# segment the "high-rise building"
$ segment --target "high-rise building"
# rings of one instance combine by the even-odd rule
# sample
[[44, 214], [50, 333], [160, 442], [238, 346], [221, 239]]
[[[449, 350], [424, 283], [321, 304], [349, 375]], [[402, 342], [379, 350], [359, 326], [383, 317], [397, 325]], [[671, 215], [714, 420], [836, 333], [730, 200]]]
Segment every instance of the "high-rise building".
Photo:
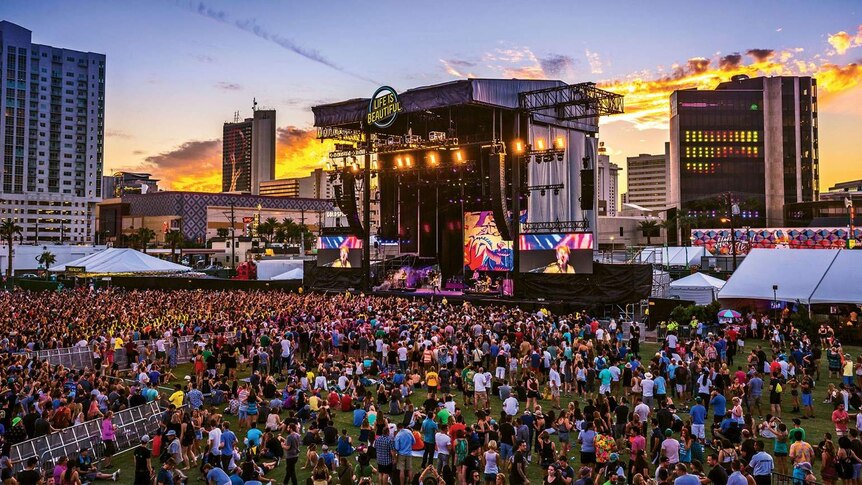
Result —
[[598, 208], [599, 216], [604, 216], [617, 217], [617, 212], [618, 176], [619, 166], [610, 162], [610, 156], [606, 153], [604, 142], [600, 142], [598, 151], [597, 176], [597, 190]]
[[275, 175], [276, 115], [275, 110], [255, 110], [253, 117], [240, 122], [225, 123], [223, 130], [223, 192], [234, 192], [259, 194], [261, 182], [273, 180]]
[[0, 21], [0, 72], [5, 73], [4, 96], [0, 97], [0, 109], [5, 114], [0, 120], [0, 130], [5, 141], [0, 147], [0, 218], [13, 217], [22, 228], [24, 241], [46, 241], [89, 243], [94, 241], [95, 204], [102, 198], [102, 172], [104, 147], [105, 55], [31, 43], [31, 31], [7, 21]]
[[728, 216], [727, 201], [722, 195], [730, 191], [733, 203], [739, 206], [740, 225], [779, 227], [784, 225], [784, 204], [818, 200], [819, 189], [817, 107], [816, 81], [810, 77], [792, 77], [788, 76], [749, 78], [743, 75], [721, 84], [713, 91], [683, 90], [671, 94], [670, 164], [670, 204], [681, 207], [684, 214], [698, 218], [698, 224], [704, 227], [720, 227], [720, 218]]
[[664, 154], [653, 155], [649, 154], [642, 154], [632, 157], [627, 157], [626, 175], [627, 179], [627, 191], [625, 203], [658, 211], [668, 206], [667, 193], [667, 144]]
[[286, 179], [279, 179], [261, 182], [259, 195], [264, 196], [292, 197], [294, 198], [299, 197], [299, 179], [295, 178], [290, 178]]

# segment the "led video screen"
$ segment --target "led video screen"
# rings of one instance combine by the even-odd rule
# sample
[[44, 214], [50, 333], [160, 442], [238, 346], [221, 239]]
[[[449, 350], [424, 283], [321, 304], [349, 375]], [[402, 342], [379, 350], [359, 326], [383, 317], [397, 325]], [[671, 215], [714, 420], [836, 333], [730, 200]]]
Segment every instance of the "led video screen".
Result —
[[571, 233], [569, 234], [529, 234], [521, 235], [519, 239], [520, 258], [519, 271], [523, 273], [570, 274], [588, 274], [593, 272], [593, 233]]
[[323, 236], [318, 239], [317, 265], [321, 267], [344, 268], [360, 268], [362, 261], [362, 240], [355, 236]]
[[491, 211], [483, 211], [479, 212], [464, 212], [464, 265], [465, 271], [511, 271], [513, 267], [512, 241], [503, 240], [498, 231]]

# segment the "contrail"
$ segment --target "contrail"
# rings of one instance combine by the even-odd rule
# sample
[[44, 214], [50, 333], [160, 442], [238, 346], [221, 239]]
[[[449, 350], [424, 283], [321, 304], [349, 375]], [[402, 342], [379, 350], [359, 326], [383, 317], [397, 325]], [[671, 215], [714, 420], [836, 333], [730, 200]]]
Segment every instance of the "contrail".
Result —
[[312, 61], [323, 65], [353, 77], [375, 84], [380, 85], [377, 81], [345, 69], [327, 58], [317, 50], [299, 45], [292, 40], [271, 32], [264, 28], [253, 19], [243, 20], [232, 20], [225, 11], [215, 9], [202, 2], [195, 3], [189, 2], [189, 9], [197, 14], [224, 24], [230, 25], [270, 42]]

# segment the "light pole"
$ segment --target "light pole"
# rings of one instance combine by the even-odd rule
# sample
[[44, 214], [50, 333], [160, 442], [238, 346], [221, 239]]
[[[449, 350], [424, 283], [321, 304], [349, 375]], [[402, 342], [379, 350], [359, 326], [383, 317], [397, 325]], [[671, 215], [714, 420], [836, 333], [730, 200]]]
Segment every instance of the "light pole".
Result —
[[611, 256], [610, 258], [612, 264], [614, 261], [615, 238], [614, 236], [610, 236], [611, 248]]
[[737, 267], [737, 261], [736, 240], [734, 222], [734, 216], [740, 214], [740, 209], [738, 204], [733, 203], [731, 191], [725, 193], [728, 217], [720, 219], [723, 222], [729, 222], [731, 237], [731, 246], [733, 270], [731, 271], [735, 271]]
[[773, 284], [772, 288], [774, 293], [773, 304], [774, 316], [775, 320], [773, 323], [777, 322], [778, 318], [777, 311], [778, 311], [777, 296], [778, 285], [777, 284]]

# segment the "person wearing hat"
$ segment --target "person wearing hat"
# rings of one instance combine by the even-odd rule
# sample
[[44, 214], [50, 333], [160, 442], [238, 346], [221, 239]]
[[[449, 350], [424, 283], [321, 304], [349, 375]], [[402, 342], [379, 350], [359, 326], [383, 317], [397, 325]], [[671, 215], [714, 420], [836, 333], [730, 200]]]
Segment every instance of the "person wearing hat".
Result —
[[652, 373], [646, 372], [643, 379], [641, 380], [640, 385], [642, 389], [643, 402], [649, 407], [652, 408], [654, 400], [655, 384]]
[[[182, 446], [179, 438], [175, 430], [171, 429], [166, 432], [166, 440], [168, 444], [168, 453], [173, 458], [175, 463], [178, 464], [182, 463], [183, 459], [182, 452]], [[175, 470], [175, 475], [180, 477], [184, 476], [183, 475], [180, 469]]]
[[816, 483], [816, 478], [813, 474], [812, 468], [810, 462], [804, 462], [797, 464], [794, 468], [792, 478], [793, 476], [794, 483]]
[[[624, 478], [625, 476], [625, 469], [622, 462], [619, 459], [619, 453], [610, 453], [609, 460], [605, 467], [603, 474], [605, 480], [613, 483], [615, 479]], [[616, 483], [624, 483], [624, 480]]]
[[28, 439], [26, 428], [24, 427], [22, 417], [17, 416], [12, 419], [12, 425], [5, 435], [5, 440], [10, 447], [14, 445], [22, 442]]
[[140, 445], [135, 448], [133, 453], [135, 464], [134, 485], [149, 485], [152, 483], [153, 471], [151, 460], [152, 452], [149, 447], [149, 443], [150, 439], [148, 435], [143, 435], [140, 439]]

